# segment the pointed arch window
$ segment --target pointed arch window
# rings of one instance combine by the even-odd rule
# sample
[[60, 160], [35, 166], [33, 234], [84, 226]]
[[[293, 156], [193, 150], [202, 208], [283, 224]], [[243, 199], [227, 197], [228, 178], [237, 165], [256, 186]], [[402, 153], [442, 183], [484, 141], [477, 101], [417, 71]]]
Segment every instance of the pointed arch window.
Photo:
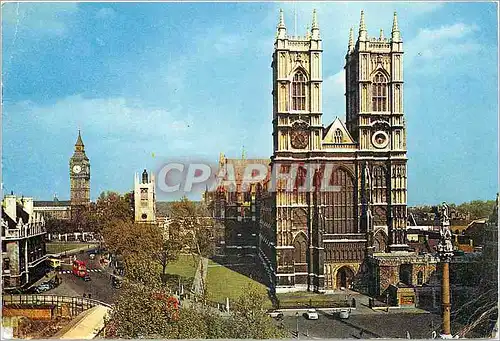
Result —
[[373, 189], [372, 187], [373, 193], [373, 199], [374, 203], [387, 203], [387, 172], [383, 166], [378, 166], [373, 169]]
[[423, 272], [421, 271], [419, 271], [417, 275], [417, 285], [423, 285]]
[[388, 95], [388, 91], [387, 78], [382, 72], [379, 72], [374, 75], [372, 86], [372, 111], [388, 111], [387, 100]]
[[335, 131], [334, 136], [334, 143], [338, 144], [341, 143], [342, 143], [343, 138], [343, 134], [341, 130], [338, 127]]
[[306, 110], [306, 78], [303, 72], [298, 71], [294, 76], [292, 83], [292, 110]]
[[355, 221], [355, 207], [354, 194], [355, 190], [353, 177], [345, 170], [341, 168], [337, 168], [332, 174], [330, 182], [330, 185], [336, 186], [340, 186], [340, 191], [333, 192], [333, 205], [327, 213], [332, 214], [328, 218], [332, 220], [333, 226], [333, 232], [327, 232], [336, 234], [355, 233], [356, 227], [357, 225]]
[[307, 262], [306, 257], [307, 245], [305, 236], [301, 233], [295, 238], [294, 245], [294, 262], [297, 263], [305, 263]]

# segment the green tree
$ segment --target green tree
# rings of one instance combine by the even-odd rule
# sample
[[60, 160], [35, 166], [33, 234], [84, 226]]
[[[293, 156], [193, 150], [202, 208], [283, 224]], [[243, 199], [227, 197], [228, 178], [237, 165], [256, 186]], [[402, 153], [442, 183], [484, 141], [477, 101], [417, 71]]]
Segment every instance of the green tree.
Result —
[[474, 200], [474, 201], [463, 203], [457, 206], [457, 209], [461, 212], [470, 213], [472, 219], [476, 219], [487, 218], [491, 213], [495, 205], [495, 200], [482, 201], [484, 200]]
[[121, 196], [119, 193], [107, 191], [109, 192], [102, 192], [96, 202], [91, 204], [88, 214], [86, 218], [92, 227], [92, 231], [100, 233], [107, 227], [116, 221], [129, 222], [134, 222], [133, 193], [127, 193]]
[[272, 319], [267, 313], [264, 307], [267, 297], [254, 285], [250, 285], [245, 288], [244, 292], [233, 304], [233, 313], [230, 319], [231, 326], [230, 333], [230, 338], [241, 338], [264, 339], [282, 338], [287, 337], [286, 330], [277, 326]]
[[170, 295], [165, 288], [157, 285], [142, 285], [125, 280], [121, 294], [117, 299], [113, 308], [110, 313], [107, 323], [107, 327], [106, 336], [110, 338], [168, 338], [176, 334], [173, 321], [175, 317], [175, 311], [165, 301], [162, 297]]
[[53, 235], [58, 234], [62, 234], [70, 232], [71, 226], [71, 224], [67, 221], [59, 219], [52, 217], [49, 216], [45, 221], [46, 223], [46, 228], [47, 232]]
[[158, 259], [162, 267], [162, 277], [165, 281], [166, 270], [168, 263], [177, 259], [179, 254], [183, 247], [183, 240], [178, 230], [172, 229], [164, 234], [162, 246]]
[[110, 251], [116, 255], [120, 255], [124, 258], [126, 275], [132, 281], [146, 285], [159, 279], [157, 261], [161, 253], [163, 244], [162, 234], [162, 230], [157, 224], [137, 224], [132, 222], [119, 220], [113, 220], [104, 229], [102, 233], [107, 247]]
[[106, 338], [139, 338], [172, 339], [195, 339], [218, 338], [227, 338], [230, 327], [227, 319], [215, 314], [204, 308], [198, 308], [184, 307], [177, 310], [174, 306], [167, 303], [170, 296], [168, 288], [157, 283], [145, 285], [125, 281], [123, 288], [123, 292], [116, 301], [107, 321]]
[[[178, 235], [178, 240], [183, 249], [193, 254], [193, 261], [199, 261], [201, 257], [209, 257], [213, 255], [215, 249], [214, 228], [214, 220], [208, 215], [204, 206], [191, 201], [187, 197], [183, 197], [182, 199], [172, 204], [171, 211], [171, 222], [169, 228], [170, 231], [177, 231]], [[202, 291], [206, 293], [206, 286], [202, 275], [201, 280]], [[203, 261], [199, 264], [203, 267]], [[202, 272], [207, 270], [202, 268]]]

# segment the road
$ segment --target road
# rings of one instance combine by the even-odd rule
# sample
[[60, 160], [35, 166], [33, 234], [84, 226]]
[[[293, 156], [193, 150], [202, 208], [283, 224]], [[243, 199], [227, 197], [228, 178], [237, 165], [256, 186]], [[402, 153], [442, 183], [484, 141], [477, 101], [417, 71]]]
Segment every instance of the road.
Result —
[[331, 338], [367, 339], [370, 338], [406, 338], [406, 331], [410, 333], [411, 338], [426, 339], [431, 338], [433, 328], [439, 330], [440, 323], [440, 316], [433, 314], [424, 314], [406, 313], [403, 311], [396, 313], [377, 312], [376, 314], [356, 314], [355, 312], [347, 319], [341, 319], [334, 315], [320, 312], [320, 316], [318, 320], [308, 320], [301, 315], [289, 314], [285, 316], [282, 321], [277, 321], [276, 324], [282, 324], [290, 333], [290, 337], [293, 337], [292, 333], [299, 329], [299, 338], [304, 339]]
[[44, 292], [44, 294], [60, 295], [77, 296], [81, 296], [90, 294], [91, 298], [99, 300], [106, 303], [113, 304], [119, 290], [111, 286], [110, 269], [102, 269], [97, 256], [94, 260], [89, 259], [89, 254], [85, 252], [77, 254], [77, 259], [85, 261], [88, 269], [91, 280], [86, 282], [82, 279], [77, 277], [71, 273], [58, 273], [57, 275], [62, 281], [58, 287], [48, 291]]

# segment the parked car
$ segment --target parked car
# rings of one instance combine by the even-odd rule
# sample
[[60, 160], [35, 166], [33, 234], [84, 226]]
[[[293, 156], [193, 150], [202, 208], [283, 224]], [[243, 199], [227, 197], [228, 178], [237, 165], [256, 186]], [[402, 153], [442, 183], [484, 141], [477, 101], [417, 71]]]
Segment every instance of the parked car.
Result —
[[34, 289], [35, 293], [41, 293], [49, 290], [52, 289], [49, 283], [43, 283], [39, 285]]
[[306, 318], [310, 320], [315, 320], [319, 319], [319, 316], [316, 310], [314, 309], [309, 309], [306, 313]]
[[89, 256], [89, 259], [93, 260], [94, 258], [95, 260], [95, 253], [91, 253]]
[[348, 319], [350, 315], [349, 311], [345, 309], [344, 309], [339, 312], [339, 317], [342, 319]]
[[283, 313], [280, 311], [273, 311], [269, 313], [270, 317], [274, 318], [279, 319], [283, 318]]

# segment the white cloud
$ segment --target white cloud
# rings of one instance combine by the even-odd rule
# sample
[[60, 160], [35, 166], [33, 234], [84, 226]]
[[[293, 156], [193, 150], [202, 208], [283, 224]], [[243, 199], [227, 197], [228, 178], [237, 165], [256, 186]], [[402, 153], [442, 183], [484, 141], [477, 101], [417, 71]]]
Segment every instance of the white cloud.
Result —
[[99, 19], [114, 19], [112, 18], [116, 17], [116, 12], [114, 9], [107, 7], [103, 8], [102, 8], [98, 11], [96, 13], [95, 17]]
[[415, 39], [419, 40], [436, 41], [434, 40], [450, 39], [461, 38], [480, 29], [477, 25], [467, 25], [463, 23], [457, 23], [452, 25], [447, 26], [443, 26], [437, 29], [421, 29]]
[[78, 11], [78, 4], [70, 2], [60, 3], [53, 3], [49, 2], [43, 3], [30, 3], [19, 2], [15, 3], [10, 3], [2, 4], [2, 16], [3, 28], [17, 32], [27, 31], [34, 35], [48, 35], [63, 36], [67, 34], [68, 30], [68, 25], [70, 21]]
[[81, 127], [111, 138], [118, 137], [128, 138], [132, 136], [143, 139], [162, 138], [167, 135], [174, 136], [182, 135], [187, 130], [179, 128], [191, 125], [190, 117], [183, 118], [182, 113], [175, 113], [163, 108], [149, 108], [121, 97], [109, 98], [85, 98], [80, 95], [76, 95], [61, 99], [51, 105], [41, 105], [31, 102], [24, 101], [5, 108], [4, 116], [30, 117], [29, 121], [48, 130], [53, 130], [60, 124], [61, 128], [74, 127]]
[[454, 63], [456, 68], [456, 57], [465, 56], [479, 51], [481, 46], [474, 37], [474, 33], [480, 30], [477, 25], [470, 25], [463, 23], [457, 23], [432, 29], [426, 28], [419, 31], [416, 37], [407, 42], [406, 45], [412, 48], [407, 50], [406, 59], [406, 66], [417, 70], [428, 71], [430, 66], [435, 69], [437, 65], [444, 66], [444, 63]]
[[242, 48], [246, 47], [246, 40], [243, 39], [243, 37], [237, 34], [222, 34], [217, 37], [216, 38], [215, 42], [216, 43], [212, 42], [209, 44], [213, 44], [213, 48], [220, 54], [232, 54], [240, 52]]

